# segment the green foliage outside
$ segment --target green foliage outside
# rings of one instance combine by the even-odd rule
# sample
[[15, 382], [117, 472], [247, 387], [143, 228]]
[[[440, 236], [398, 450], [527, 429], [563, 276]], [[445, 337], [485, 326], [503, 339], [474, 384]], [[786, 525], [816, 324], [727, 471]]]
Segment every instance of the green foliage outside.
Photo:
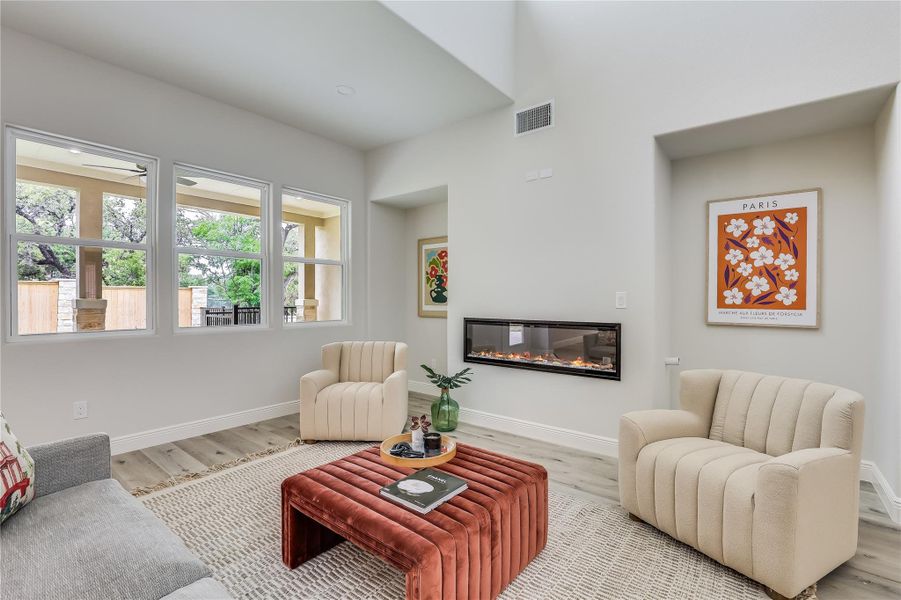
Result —
[[[207, 286], [208, 306], [236, 305], [241, 306], [260, 306], [261, 283], [260, 260], [181, 254], [179, 258], [179, 287]], [[195, 208], [178, 208], [176, 219], [176, 229], [177, 245], [182, 246], [255, 253], [260, 252], [260, 218]]]
[[[16, 230], [21, 233], [55, 236], [74, 236], [76, 229], [75, 213], [77, 205], [77, 195], [75, 191], [62, 188], [37, 185], [16, 181]], [[20, 280], [47, 281], [57, 278], [75, 278], [76, 253], [73, 247], [50, 244], [29, 243], [19, 243], [18, 250], [17, 272]]]
[[[182, 254], [178, 256], [179, 287], [207, 286], [209, 306], [260, 306], [261, 284], [260, 260]], [[176, 217], [176, 242], [178, 246], [256, 253], [260, 251], [260, 218], [196, 208], [179, 208]], [[60, 237], [77, 237], [77, 194], [74, 190], [16, 181], [16, 227], [18, 232]], [[76, 278], [77, 247], [29, 242], [18, 244], [18, 280], [45, 281]], [[146, 203], [141, 199], [105, 194], [103, 204], [102, 239], [140, 243], [145, 241], [147, 220]], [[103, 252], [103, 284], [109, 286], [146, 286], [145, 252], [105, 248]], [[293, 305], [300, 296], [303, 267], [288, 262], [284, 268], [283, 293], [287, 305]], [[281, 229], [286, 254], [297, 255], [303, 230], [299, 224], [285, 223]]]

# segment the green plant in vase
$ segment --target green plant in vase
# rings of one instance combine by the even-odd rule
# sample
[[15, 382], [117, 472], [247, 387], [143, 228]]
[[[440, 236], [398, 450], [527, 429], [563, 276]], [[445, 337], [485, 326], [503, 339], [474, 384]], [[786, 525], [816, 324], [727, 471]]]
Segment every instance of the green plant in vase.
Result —
[[450, 390], [458, 388], [471, 381], [469, 374], [471, 369], [467, 368], [451, 376], [438, 373], [423, 363], [421, 366], [425, 371], [429, 380], [441, 390], [440, 398], [431, 404], [432, 422], [436, 430], [442, 432], [448, 432], [456, 429], [459, 417], [459, 404], [450, 397]]

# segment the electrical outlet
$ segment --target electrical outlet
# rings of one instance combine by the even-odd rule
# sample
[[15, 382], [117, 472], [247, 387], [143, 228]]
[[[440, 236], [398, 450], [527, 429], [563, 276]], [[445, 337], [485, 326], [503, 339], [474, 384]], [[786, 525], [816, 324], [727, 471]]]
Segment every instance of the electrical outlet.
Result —
[[88, 401], [78, 401], [73, 403], [73, 419], [77, 420], [80, 419], [84, 419], [88, 417]]
[[665, 357], [664, 362], [665, 365], [670, 366], [680, 365], [680, 357], [676, 356], [674, 357]]

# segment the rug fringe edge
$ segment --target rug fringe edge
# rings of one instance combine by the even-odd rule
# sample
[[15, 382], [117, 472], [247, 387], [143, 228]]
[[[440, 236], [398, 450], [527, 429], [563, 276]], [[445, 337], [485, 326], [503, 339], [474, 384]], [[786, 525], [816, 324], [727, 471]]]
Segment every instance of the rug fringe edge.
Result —
[[202, 471], [181, 474], [170, 478], [152, 486], [141, 486], [130, 490], [131, 496], [140, 497], [190, 481], [197, 480], [222, 471], [231, 468], [256, 460], [274, 455], [304, 444], [300, 438], [297, 438], [290, 443], [253, 453], [222, 463], [215, 464]]

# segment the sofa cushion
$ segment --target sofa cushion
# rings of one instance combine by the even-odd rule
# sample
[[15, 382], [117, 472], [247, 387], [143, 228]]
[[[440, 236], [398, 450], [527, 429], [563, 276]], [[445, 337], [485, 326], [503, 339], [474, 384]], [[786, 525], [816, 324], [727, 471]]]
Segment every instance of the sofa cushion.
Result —
[[648, 444], [639, 452], [636, 476], [640, 517], [665, 532], [689, 544], [715, 559], [747, 574], [751, 569], [750, 521], [757, 468], [772, 457], [751, 449], [705, 438], [685, 437], [668, 439]]
[[21, 444], [12, 431], [4, 416], [0, 412], [0, 524], [31, 501], [35, 494], [34, 473], [34, 463], [28, 452]]
[[326, 387], [317, 396], [314, 412], [316, 423], [327, 424], [327, 440], [381, 440], [383, 393], [384, 384], [369, 382], [341, 382]]
[[718, 389], [708, 438], [777, 456], [797, 450], [832, 445], [858, 452], [861, 437], [855, 434], [853, 413], [862, 413], [862, 398], [859, 394], [835, 386], [808, 381], [733, 370], [723, 372]]
[[179, 538], [113, 479], [90, 482], [37, 498], [0, 528], [0, 543], [3, 549], [0, 583], [0, 595], [5, 598], [38, 598], [50, 600], [127, 598], [131, 600], [156, 600], [180, 588], [210, 575], [209, 569], [189, 552]]

